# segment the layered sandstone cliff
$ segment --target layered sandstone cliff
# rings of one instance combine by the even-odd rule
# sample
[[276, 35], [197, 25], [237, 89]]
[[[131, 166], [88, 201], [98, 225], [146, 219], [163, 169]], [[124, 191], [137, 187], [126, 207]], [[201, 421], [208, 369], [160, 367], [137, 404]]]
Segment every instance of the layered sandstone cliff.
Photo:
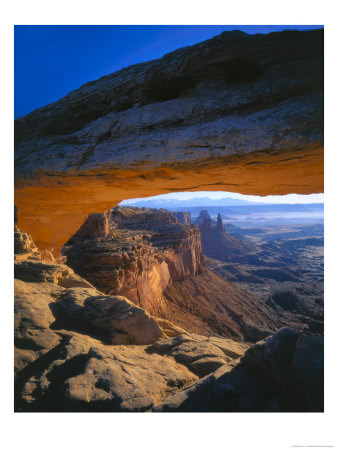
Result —
[[[179, 223], [176, 216], [169, 211], [143, 208], [125, 207], [117, 207], [100, 214], [91, 214], [80, 228], [64, 247], [62, 252], [71, 268], [105, 294], [125, 296], [135, 304], [145, 309], [148, 313], [167, 320], [188, 331], [208, 336], [214, 334], [253, 341], [265, 336], [280, 325], [275, 315], [266, 306], [264, 301], [246, 291], [238, 289], [205, 267], [199, 228], [194, 225], [186, 225]], [[230, 252], [234, 252], [238, 239], [229, 237], [231, 242]], [[225, 234], [224, 228], [220, 225], [221, 229], [215, 231]], [[220, 252], [229, 250], [221, 245]], [[255, 333], [247, 331], [255, 329]]]
[[192, 225], [192, 221], [190, 212], [176, 211], [172, 211], [172, 214], [177, 218], [180, 223], [187, 225]]
[[123, 295], [127, 297], [136, 304], [157, 315], [160, 311], [165, 309], [164, 301], [162, 293], [170, 282], [183, 280], [190, 276], [200, 274], [204, 265], [204, 259], [202, 252], [198, 227], [180, 224], [175, 215], [165, 210], [154, 210], [143, 208], [117, 207], [102, 214], [91, 214], [75, 235], [71, 238], [63, 248], [63, 253], [67, 258], [67, 264], [98, 288], [105, 293]]
[[154, 195], [177, 190], [224, 190], [257, 195], [323, 192], [323, 30], [306, 32], [288, 31], [266, 35], [250, 35], [240, 32], [227, 32], [194, 46], [182, 48], [157, 60], [133, 66], [84, 85], [58, 101], [15, 121], [15, 201], [19, 209], [19, 226], [31, 234], [39, 249], [52, 248], [57, 252], [79, 227], [89, 213], [103, 211], [125, 199]]

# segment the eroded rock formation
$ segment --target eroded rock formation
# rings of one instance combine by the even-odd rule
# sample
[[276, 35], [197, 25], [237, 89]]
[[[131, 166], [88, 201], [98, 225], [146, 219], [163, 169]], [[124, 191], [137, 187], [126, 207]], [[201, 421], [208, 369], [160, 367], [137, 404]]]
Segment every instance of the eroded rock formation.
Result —
[[[97, 288], [107, 294], [124, 296], [153, 315], [166, 319], [189, 331], [206, 335], [216, 334], [242, 339], [249, 336], [247, 323], [269, 329], [276, 329], [276, 321], [265, 312], [264, 302], [247, 292], [237, 290], [226, 281], [206, 269], [202, 252], [200, 234], [198, 227], [179, 223], [175, 214], [164, 210], [128, 207], [117, 207], [102, 214], [91, 214], [81, 227], [63, 248], [62, 254], [66, 256], [68, 265]], [[220, 251], [235, 251], [237, 242], [243, 246], [239, 240], [229, 236], [232, 246], [224, 248], [217, 240], [216, 247], [220, 245]], [[223, 228], [211, 233], [228, 239]], [[261, 337], [258, 333], [255, 342]]]
[[177, 218], [180, 223], [187, 225], [192, 225], [192, 221], [190, 212], [173, 211], [172, 214]]
[[19, 226], [32, 235], [40, 250], [53, 248], [56, 253], [79, 227], [89, 213], [105, 211], [125, 199], [159, 194], [180, 190], [224, 190], [256, 195], [323, 192], [323, 30], [302, 32], [288, 31], [266, 35], [249, 35], [237, 31], [224, 33], [200, 44], [180, 49], [157, 60], [133, 66], [85, 85], [56, 102], [15, 121], [15, 201], [19, 209]]
[[162, 294], [169, 282], [184, 280], [189, 276], [201, 273], [204, 264], [198, 227], [180, 224], [174, 214], [164, 210], [154, 210], [143, 208], [117, 207], [102, 214], [92, 214], [63, 248], [63, 253], [67, 258], [68, 265], [102, 291], [106, 293], [125, 296], [136, 304], [144, 308], [151, 313], [157, 315], [161, 309], [165, 309]]
[[26, 233], [15, 225], [14, 230], [14, 257], [16, 261], [23, 260], [33, 260], [37, 261], [41, 260], [41, 255], [38, 249], [35, 245], [31, 237]]
[[216, 224], [215, 220], [211, 218], [211, 217], [208, 211], [206, 210], [202, 210], [199, 212], [199, 216], [194, 220], [194, 224], [199, 225], [197, 226], [202, 225], [205, 223], [210, 223], [210, 226], [212, 226]]
[[215, 226], [212, 225], [212, 220], [207, 211], [201, 211], [199, 218], [199, 222], [203, 217], [203, 222], [199, 226], [201, 234], [201, 238], [203, 254], [211, 258], [214, 258], [220, 260], [228, 260], [232, 257], [238, 257], [242, 255], [247, 255], [254, 250], [254, 246], [251, 244], [228, 234], [224, 228], [220, 214], [218, 214], [217, 220]]

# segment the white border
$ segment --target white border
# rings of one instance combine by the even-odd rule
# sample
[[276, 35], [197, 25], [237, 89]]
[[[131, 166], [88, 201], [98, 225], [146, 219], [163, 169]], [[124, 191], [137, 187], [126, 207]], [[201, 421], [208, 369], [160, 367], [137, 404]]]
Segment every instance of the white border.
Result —
[[[336, 130], [335, 123], [337, 105], [336, 90], [337, 58], [336, 53], [337, 19], [332, 2], [286, 0], [278, 2], [266, 1], [192, 1], [174, 0], [165, 2], [155, 1], [128, 1], [124, 3], [111, 1], [83, 1], [60, 0], [54, 2], [29, 0], [23, 1], [15, 0], [2, 5], [1, 33], [2, 57], [1, 84], [1, 122], [3, 131], [1, 140], [2, 184], [2, 271], [1, 297], [2, 314], [1, 333], [2, 353], [1, 386], [2, 440], [4, 448], [38, 449], [44, 447], [51, 449], [118, 447], [122, 448], [201, 449], [267, 449], [272, 450], [287, 449], [294, 445], [336, 445], [334, 413], [336, 409], [336, 376], [335, 363], [337, 358], [335, 324], [337, 320], [337, 261], [336, 236], [338, 232], [336, 184], [337, 172]], [[326, 403], [325, 414], [120, 414], [13, 414], [12, 345], [12, 321], [7, 319], [12, 316], [12, 271], [7, 267], [12, 259], [12, 237], [13, 185], [13, 24], [303, 24], [325, 24], [325, 81], [326, 97], [325, 146], [326, 179], [325, 192], [326, 248], [325, 252], [326, 276], [325, 306]]]

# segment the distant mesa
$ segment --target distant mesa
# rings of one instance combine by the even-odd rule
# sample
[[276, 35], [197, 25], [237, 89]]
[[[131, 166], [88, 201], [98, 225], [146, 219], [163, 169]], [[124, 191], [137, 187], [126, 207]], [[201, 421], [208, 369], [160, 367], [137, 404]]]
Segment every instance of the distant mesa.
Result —
[[210, 217], [208, 210], [201, 210], [198, 217], [194, 220], [194, 224], [199, 226], [204, 224], [206, 219], [207, 222], [210, 222], [211, 225], [216, 225], [216, 221]]
[[225, 207], [238, 206], [246, 206], [261, 205], [261, 202], [250, 201], [228, 197], [214, 198], [207, 195], [203, 197], [197, 196], [192, 198], [186, 199], [185, 198], [157, 197], [146, 199], [125, 202], [121, 202], [121, 206], [131, 206], [153, 208], [164, 208], [172, 211], [178, 209], [196, 207], [216, 207], [221, 206]]
[[210, 216], [207, 210], [203, 210], [195, 221], [195, 224], [198, 224], [200, 229], [203, 254], [209, 257], [223, 261], [227, 261], [234, 256], [241, 256], [246, 255], [254, 251], [254, 247], [251, 243], [243, 242], [242, 240], [228, 234], [224, 227], [221, 215], [218, 212], [217, 221], [214, 221]]

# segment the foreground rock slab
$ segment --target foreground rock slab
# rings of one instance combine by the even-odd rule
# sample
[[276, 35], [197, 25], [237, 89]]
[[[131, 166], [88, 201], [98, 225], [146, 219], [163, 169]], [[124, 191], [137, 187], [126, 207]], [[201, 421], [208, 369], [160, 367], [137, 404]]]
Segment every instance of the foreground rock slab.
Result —
[[62, 288], [51, 283], [26, 283], [20, 280], [15, 280], [14, 316], [15, 360], [15, 372], [18, 372], [28, 365], [32, 363], [57, 345], [61, 340], [60, 336], [51, 328], [52, 323], [56, 320], [49, 306], [54, 300], [62, 292]]
[[[148, 352], [148, 346], [139, 344], [149, 344], [167, 336], [154, 318], [125, 298], [106, 296], [91, 287], [78, 286], [70, 288], [60, 286], [58, 278], [43, 277], [50, 268], [50, 263], [39, 262], [40, 276], [37, 275], [37, 266], [27, 265], [24, 278], [40, 280], [32, 281], [15, 280], [15, 410], [20, 411], [139, 411], [147, 409], [170, 394], [199, 379], [196, 375], [170, 357]], [[160, 322], [166, 332], [176, 336], [181, 330], [168, 321], [162, 320]], [[140, 345], [109, 345], [109, 343], [138, 344]], [[32, 273], [29, 277], [29, 267]]]
[[209, 412], [302, 412], [310, 411], [315, 412], [324, 412], [324, 378], [323, 339], [318, 336], [302, 336], [294, 330], [287, 328], [283, 328], [271, 336], [251, 347], [242, 358], [231, 361], [186, 389], [166, 399], [153, 407], [152, 412], [188, 412], [192, 411]]
[[204, 376], [214, 371], [226, 363], [243, 355], [251, 345], [241, 342], [236, 342], [230, 339], [219, 338], [215, 337], [206, 337], [190, 333], [188, 334], [182, 334], [173, 338], [160, 340], [155, 343], [152, 348], [164, 354], [169, 355], [174, 357], [176, 361], [187, 366], [190, 370], [200, 376]]
[[94, 329], [102, 335], [112, 344], [149, 344], [154, 342], [163, 336], [163, 332], [155, 319], [148, 314], [145, 310], [136, 306], [125, 297], [117, 296], [109, 296], [103, 295], [94, 289], [76, 289], [68, 289], [58, 304], [58, 311], [65, 317], [78, 323], [79, 325], [89, 329]]
[[167, 397], [198, 381], [200, 376], [208, 374], [227, 361], [242, 354], [248, 346], [225, 339], [191, 335], [181, 328], [164, 319], [156, 319], [124, 297], [103, 295], [65, 265], [30, 259], [15, 261], [15, 395], [15, 411], [146, 411]]
[[145, 346], [104, 346], [87, 337], [79, 336], [65, 338], [57, 350], [54, 361], [42, 369], [40, 374], [27, 380], [22, 391], [20, 405], [24, 410], [79, 411], [125, 411], [134, 412], [147, 410], [154, 404], [167, 396], [199, 379], [184, 366], [176, 363], [175, 359], [147, 353]]

